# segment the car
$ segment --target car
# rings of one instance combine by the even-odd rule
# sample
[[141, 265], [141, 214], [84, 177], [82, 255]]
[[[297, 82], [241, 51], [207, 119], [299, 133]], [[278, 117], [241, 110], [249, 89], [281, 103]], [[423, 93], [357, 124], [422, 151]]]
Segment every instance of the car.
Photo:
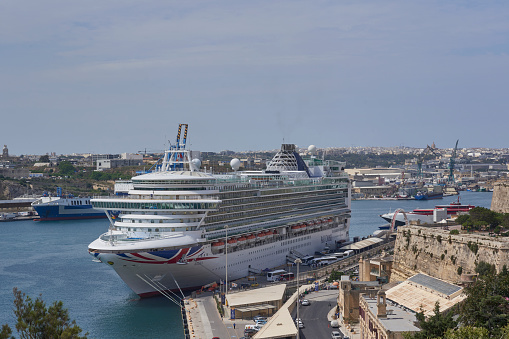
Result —
[[260, 315], [253, 317], [253, 319], [255, 322], [259, 320], [263, 320], [267, 321], [267, 318], [262, 316], [258, 316]]
[[253, 283], [252, 282], [251, 287], [258, 287], [259, 285], [259, 283], [255, 282], [256, 283]]
[[310, 304], [309, 300], [305, 299], [304, 298], [301, 302], [301, 305], [305, 306], [309, 306]]
[[343, 336], [341, 332], [337, 331], [333, 331], [331, 334], [331, 338], [334, 339], [343, 339]]
[[331, 328], [338, 328], [339, 326], [339, 322], [336, 320], [331, 320], [330, 325]]
[[266, 324], [267, 322], [267, 320], [263, 319], [259, 319], [255, 321], [256, 325], [260, 325], [262, 326]]
[[304, 328], [304, 324], [303, 323], [300, 319], [296, 319], [295, 321], [296, 325], [300, 328]]

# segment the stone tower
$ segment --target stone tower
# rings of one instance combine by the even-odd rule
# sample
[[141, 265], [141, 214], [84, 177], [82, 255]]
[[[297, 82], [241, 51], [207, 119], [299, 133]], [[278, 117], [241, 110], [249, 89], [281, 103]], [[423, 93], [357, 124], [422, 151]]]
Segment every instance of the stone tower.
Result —
[[8, 158], [9, 156], [7, 145], [4, 145], [3, 150], [2, 157], [4, 158]]

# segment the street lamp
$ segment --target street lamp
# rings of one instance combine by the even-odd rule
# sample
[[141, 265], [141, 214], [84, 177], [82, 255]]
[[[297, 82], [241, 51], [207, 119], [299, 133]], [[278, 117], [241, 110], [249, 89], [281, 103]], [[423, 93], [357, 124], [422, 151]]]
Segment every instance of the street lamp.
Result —
[[228, 292], [228, 262], [227, 258], [228, 250], [228, 225], [225, 226], [226, 232], [226, 237], [225, 244], [226, 248], [225, 250], [226, 268], [226, 279], [225, 277], [226, 292], [225, 294], [229, 293]]
[[299, 258], [298, 258], [294, 261], [296, 265], [297, 263], [297, 324], [296, 322], [297, 328], [297, 339], [301, 338], [300, 337], [300, 328], [299, 305], [299, 299], [300, 295], [299, 286], [299, 266], [302, 262], [303, 261]]

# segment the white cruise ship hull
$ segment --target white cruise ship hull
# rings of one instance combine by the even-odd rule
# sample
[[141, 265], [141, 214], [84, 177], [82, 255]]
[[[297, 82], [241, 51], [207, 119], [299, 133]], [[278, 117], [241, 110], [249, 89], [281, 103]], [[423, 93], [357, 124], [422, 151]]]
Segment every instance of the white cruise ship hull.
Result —
[[[93, 255], [103, 262], [112, 266], [124, 282], [137, 294], [142, 297], [146, 297], [156, 295], [165, 290], [195, 290], [214, 281], [218, 282], [226, 277], [226, 257], [225, 253], [213, 254], [211, 248], [211, 244], [188, 247], [178, 250], [158, 252], [137, 252], [116, 254], [110, 253], [98, 253]], [[250, 274], [250, 267], [254, 271], [269, 269], [286, 264], [288, 253], [293, 249], [305, 254], [312, 254], [316, 251], [321, 251], [324, 247], [333, 245], [337, 241], [344, 241], [348, 239], [348, 226], [344, 226], [292, 237], [284, 240], [272, 242], [254, 247], [228, 252], [228, 277], [229, 281], [241, 278]]]

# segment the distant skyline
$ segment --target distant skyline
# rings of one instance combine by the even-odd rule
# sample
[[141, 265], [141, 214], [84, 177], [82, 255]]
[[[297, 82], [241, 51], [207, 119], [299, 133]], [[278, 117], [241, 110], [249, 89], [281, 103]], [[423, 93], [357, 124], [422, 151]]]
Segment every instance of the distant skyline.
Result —
[[209, 151], [233, 150], [237, 151], [277, 149], [283, 141], [303, 147], [398, 146], [423, 147], [434, 142], [438, 148], [452, 148], [458, 138], [460, 148], [482, 147], [508, 148], [509, 104], [509, 3], [502, 1], [235, 1], [158, 1], [128, 2], [120, 0], [76, 2], [49, 0], [45, 1], [0, 2], [0, 100], [1, 122], [0, 145], [7, 145], [11, 154], [115, 153], [162, 150], [174, 141], [179, 123], [189, 123], [188, 145], [192, 150]]

